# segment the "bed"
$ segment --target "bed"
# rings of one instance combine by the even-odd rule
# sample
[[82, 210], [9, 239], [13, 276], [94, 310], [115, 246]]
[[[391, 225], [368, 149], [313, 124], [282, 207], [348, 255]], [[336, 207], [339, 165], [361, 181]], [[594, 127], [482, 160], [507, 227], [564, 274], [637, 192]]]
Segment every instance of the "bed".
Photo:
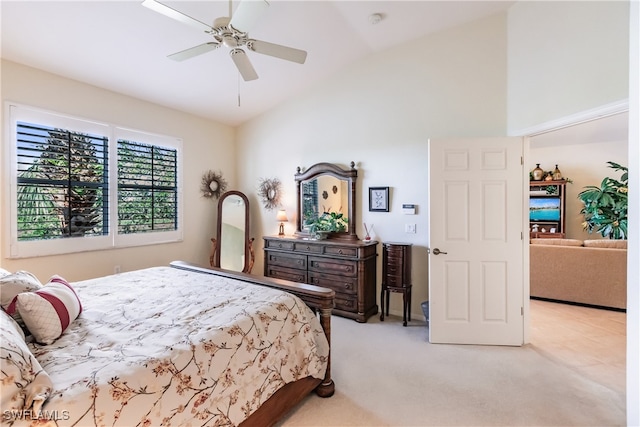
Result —
[[[77, 282], [70, 284], [81, 305], [79, 317], [71, 322], [62, 335], [49, 344], [29, 343], [28, 347], [37, 361], [31, 366], [35, 384], [49, 377], [53, 386], [52, 392], [46, 396], [46, 385], [35, 391], [35, 403], [26, 410], [6, 407], [3, 395], [3, 425], [18, 426], [36, 425], [67, 426], [173, 426], [272, 425], [313, 390], [321, 397], [329, 397], [335, 392], [330, 367], [330, 323], [334, 292], [330, 289], [192, 265], [177, 261], [168, 266], [162, 266]], [[43, 394], [47, 398], [43, 405], [37, 398]], [[6, 345], [3, 341], [3, 372]], [[40, 416], [36, 424], [29, 418]]]

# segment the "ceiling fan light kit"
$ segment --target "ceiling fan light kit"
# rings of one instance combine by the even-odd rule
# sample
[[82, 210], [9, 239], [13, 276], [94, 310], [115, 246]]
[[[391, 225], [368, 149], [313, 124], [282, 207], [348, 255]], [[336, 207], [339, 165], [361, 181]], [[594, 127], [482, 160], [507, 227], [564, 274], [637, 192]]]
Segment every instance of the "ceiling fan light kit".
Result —
[[[230, 17], [220, 17], [214, 20], [212, 27], [155, 0], [143, 0], [142, 5], [154, 11], [202, 31], [212, 36], [215, 41], [204, 43], [167, 56], [171, 59], [178, 61], [183, 61], [218, 48], [222, 45], [230, 49], [229, 53], [242, 78], [246, 81], [256, 80], [258, 76], [249, 59], [242, 47], [246, 47], [250, 51], [302, 64], [306, 61], [307, 52], [302, 50], [249, 38], [248, 33], [269, 6], [266, 1], [245, 0], [240, 2], [234, 15]], [[229, 10], [231, 16], [231, 0]]]

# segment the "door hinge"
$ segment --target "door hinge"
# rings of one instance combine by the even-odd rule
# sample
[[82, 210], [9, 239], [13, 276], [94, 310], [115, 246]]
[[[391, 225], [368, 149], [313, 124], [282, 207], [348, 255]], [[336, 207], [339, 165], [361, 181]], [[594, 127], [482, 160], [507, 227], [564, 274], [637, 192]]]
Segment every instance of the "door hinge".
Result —
[[524, 310], [522, 306], [521, 308], [521, 314], [523, 317], [524, 314]]
[[521, 158], [521, 165], [524, 165], [524, 160], [522, 155]]

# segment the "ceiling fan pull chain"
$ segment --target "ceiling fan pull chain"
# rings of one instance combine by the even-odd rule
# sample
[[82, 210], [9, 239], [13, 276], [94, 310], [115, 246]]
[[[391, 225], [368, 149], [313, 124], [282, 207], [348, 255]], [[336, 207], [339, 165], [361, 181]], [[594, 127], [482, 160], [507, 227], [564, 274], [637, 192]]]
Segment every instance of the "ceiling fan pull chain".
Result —
[[241, 105], [240, 90], [240, 74], [238, 74], [237, 84], [238, 86], [238, 107], [242, 106]]

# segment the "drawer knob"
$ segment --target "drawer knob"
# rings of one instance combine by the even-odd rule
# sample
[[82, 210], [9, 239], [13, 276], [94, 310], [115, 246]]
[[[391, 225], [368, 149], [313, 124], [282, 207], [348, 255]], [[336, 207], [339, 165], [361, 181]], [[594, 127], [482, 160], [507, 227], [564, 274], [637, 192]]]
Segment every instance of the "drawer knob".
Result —
[[297, 260], [297, 264], [299, 265], [303, 265], [303, 260], [299, 260], [301, 259]]
[[308, 245], [306, 248], [307, 251], [310, 251], [310, 247]]
[[345, 289], [351, 289], [351, 284], [349, 283], [345, 283], [344, 286]]
[[278, 245], [279, 248], [282, 248], [282, 244], [280, 242]]
[[338, 251], [339, 254], [343, 254], [343, 252], [341, 249], [339, 250]]

